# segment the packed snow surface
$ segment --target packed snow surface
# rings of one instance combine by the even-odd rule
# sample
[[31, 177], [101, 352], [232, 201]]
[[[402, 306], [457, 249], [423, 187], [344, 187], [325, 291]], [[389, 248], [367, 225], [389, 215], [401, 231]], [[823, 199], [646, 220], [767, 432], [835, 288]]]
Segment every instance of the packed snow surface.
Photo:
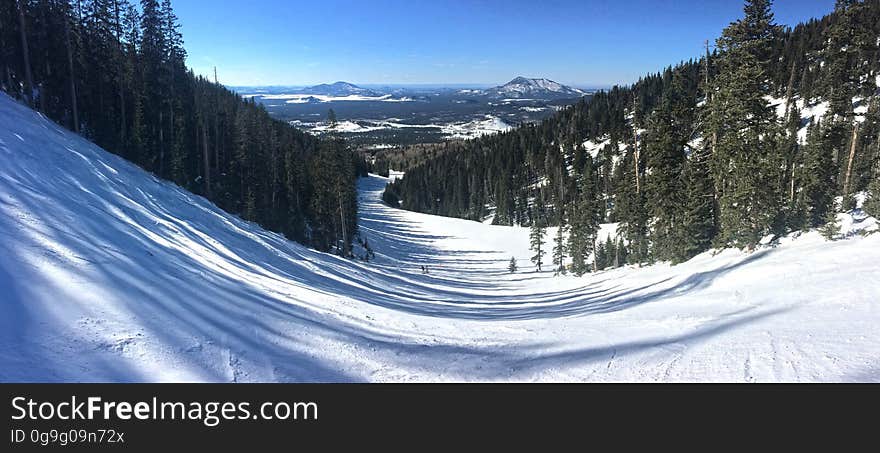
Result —
[[[156, 178], [0, 95], [0, 381], [876, 381], [880, 380], [880, 234], [827, 242], [814, 231], [750, 253], [733, 250], [704, 254], [682, 265], [619, 269], [578, 278], [534, 272], [528, 261], [528, 230], [406, 212], [382, 205], [379, 198], [386, 180], [376, 176], [360, 179], [361, 231], [377, 254], [369, 264], [312, 251], [224, 212], [202, 198]], [[874, 219], [854, 216], [849, 231]], [[521, 269], [512, 275], [506, 269], [513, 255]]]

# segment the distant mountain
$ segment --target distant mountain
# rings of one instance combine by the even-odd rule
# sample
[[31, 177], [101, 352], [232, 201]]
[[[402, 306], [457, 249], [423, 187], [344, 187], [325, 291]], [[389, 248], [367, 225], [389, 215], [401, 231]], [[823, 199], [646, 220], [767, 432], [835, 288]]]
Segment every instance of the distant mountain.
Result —
[[346, 82], [340, 81], [330, 84], [321, 84], [299, 90], [299, 93], [304, 94], [331, 96], [337, 97], [344, 96], [356, 95], [372, 97], [378, 97], [383, 95], [383, 93], [368, 89], [362, 88], [356, 85]]
[[588, 93], [581, 90], [558, 83], [554, 81], [543, 78], [533, 78], [517, 77], [506, 84], [485, 90], [485, 94], [493, 97], [502, 98], [527, 98], [544, 99], [571, 98], [583, 96]]

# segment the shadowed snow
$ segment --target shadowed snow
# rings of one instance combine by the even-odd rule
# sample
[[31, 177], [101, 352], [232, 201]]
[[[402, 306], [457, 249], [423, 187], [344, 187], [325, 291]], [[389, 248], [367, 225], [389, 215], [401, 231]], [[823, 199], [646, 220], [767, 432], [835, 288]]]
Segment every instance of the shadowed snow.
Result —
[[[202, 198], [156, 178], [0, 95], [0, 381], [545, 381], [867, 381], [878, 380], [880, 358], [878, 326], [880, 234], [830, 243], [812, 232], [751, 254], [728, 249], [714, 256], [708, 252], [683, 265], [619, 269], [578, 278], [531, 271], [527, 229], [489, 225], [395, 210], [380, 202], [386, 179], [374, 176], [360, 180], [361, 232], [378, 255], [373, 262], [352, 261], [312, 251], [224, 212]], [[512, 255], [522, 270], [512, 275], [506, 270]]]

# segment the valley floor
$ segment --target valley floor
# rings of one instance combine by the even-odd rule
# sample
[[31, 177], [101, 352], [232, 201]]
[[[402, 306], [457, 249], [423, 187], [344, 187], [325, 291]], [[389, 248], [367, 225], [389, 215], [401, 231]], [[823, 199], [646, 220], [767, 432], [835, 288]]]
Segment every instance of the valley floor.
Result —
[[[377, 254], [373, 262], [351, 261], [312, 251], [219, 210], [207, 201], [149, 175], [0, 95], [0, 381], [628, 381], [880, 381], [880, 234], [826, 243], [815, 231], [749, 254], [734, 250], [704, 254], [682, 265], [618, 269], [578, 278], [533, 272], [528, 259], [528, 230], [406, 212], [384, 206], [379, 199], [386, 180], [375, 175], [360, 181], [361, 231]], [[511, 275], [506, 269], [512, 255], [523, 269]]]

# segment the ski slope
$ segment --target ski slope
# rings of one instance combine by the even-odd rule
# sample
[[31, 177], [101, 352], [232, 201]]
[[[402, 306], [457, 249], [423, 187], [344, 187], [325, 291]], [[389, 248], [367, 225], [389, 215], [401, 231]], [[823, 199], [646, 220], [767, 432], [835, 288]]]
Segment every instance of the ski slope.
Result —
[[[425, 215], [388, 208], [379, 202], [385, 179], [374, 176], [360, 180], [361, 229], [378, 256], [370, 263], [351, 261], [312, 251], [223, 212], [204, 199], [154, 177], [78, 137], [0, 94], [0, 381], [331, 381], [880, 381], [880, 233], [828, 243], [812, 232], [748, 254], [734, 250], [702, 255], [683, 265], [619, 269], [578, 278], [533, 272], [528, 263], [527, 230]], [[847, 230], [877, 227], [872, 218], [848, 217]], [[522, 269], [513, 275], [506, 271], [510, 256], [516, 256]]]

